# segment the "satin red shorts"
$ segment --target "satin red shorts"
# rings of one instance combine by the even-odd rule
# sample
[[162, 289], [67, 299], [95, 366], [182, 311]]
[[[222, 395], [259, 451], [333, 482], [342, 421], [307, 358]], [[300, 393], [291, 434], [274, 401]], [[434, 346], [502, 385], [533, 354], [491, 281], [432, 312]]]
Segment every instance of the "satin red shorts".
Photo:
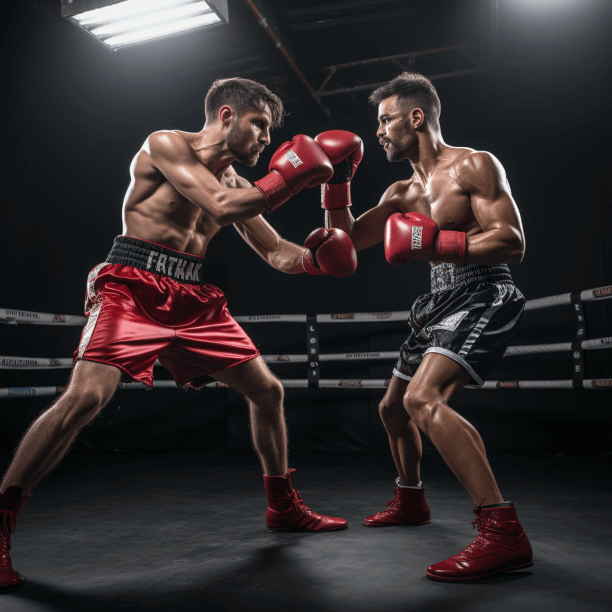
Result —
[[[259, 352], [247, 334], [228, 312], [225, 296], [219, 288], [208, 284], [189, 284], [156, 271], [154, 259], [152, 271], [115, 263], [106, 263], [96, 266], [89, 275], [86, 302], [87, 323], [83, 331], [80, 344], [74, 355], [74, 360], [83, 359], [112, 365], [122, 370], [129, 379], [151, 385], [153, 380], [153, 366], [157, 358], [171, 374], [178, 386], [200, 386], [210, 381], [210, 375], [258, 357]], [[182, 253], [143, 241], [136, 242], [157, 247], [152, 253], [173, 253], [180, 262]]]

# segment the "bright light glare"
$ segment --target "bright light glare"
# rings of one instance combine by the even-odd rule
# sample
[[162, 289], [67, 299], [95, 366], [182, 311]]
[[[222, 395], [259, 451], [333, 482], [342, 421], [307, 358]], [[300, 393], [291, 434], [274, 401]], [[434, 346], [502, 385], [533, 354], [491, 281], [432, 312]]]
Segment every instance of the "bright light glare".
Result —
[[75, 22], [112, 48], [123, 46], [220, 23], [223, 21], [213, 10], [208, 2], [203, 0], [126, 0], [119, 3], [86, 12], [72, 17]]
[[146, 29], [132, 32], [109, 38], [103, 41], [108, 45], [112, 47], [116, 47], [135, 43], [150, 39], [157, 38], [180, 32], [198, 28], [204, 26], [222, 22], [215, 13], [208, 13], [180, 21]]
[[[206, 2], [197, 2], [188, 5], [168, 10], [154, 12], [151, 14], [142, 15], [136, 18], [113, 22], [91, 30], [91, 33], [100, 38], [103, 39], [111, 35], [142, 29], [148, 29], [157, 25], [170, 24], [178, 20], [193, 16], [199, 13], [213, 13]], [[216, 15], [212, 14], [215, 19], [217, 19]]]
[[97, 9], [91, 10], [74, 16], [73, 18], [80, 26], [92, 26], [103, 23], [132, 17], [136, 15], [149, 12], [153, 10], [164, 9], [175, 7], [190, 3], [194, 0], [126, 0], [126, 1]]

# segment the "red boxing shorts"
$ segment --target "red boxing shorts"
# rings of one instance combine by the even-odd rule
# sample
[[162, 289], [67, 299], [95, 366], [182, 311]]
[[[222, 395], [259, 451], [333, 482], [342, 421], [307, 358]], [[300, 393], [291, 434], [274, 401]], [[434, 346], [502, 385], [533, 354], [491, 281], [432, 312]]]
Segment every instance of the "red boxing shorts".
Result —
[[173, 250], [154, 243], [125, 236], [118, 236], [106, 261], [95, 267], [88, 276], [85, 309], [88, 320], [73, 360], [83, 359], [112, 365], [122, 370], [129, 379], [152, 386], [154, 362], [158, 359], [172, 375], [177, 385], [197, 387], [210, 381], [210, 375], [258, 357], [259, 352], [247, 334], [228, 312], [225, 296], [219, 288], [201, 282], [204, 258]]

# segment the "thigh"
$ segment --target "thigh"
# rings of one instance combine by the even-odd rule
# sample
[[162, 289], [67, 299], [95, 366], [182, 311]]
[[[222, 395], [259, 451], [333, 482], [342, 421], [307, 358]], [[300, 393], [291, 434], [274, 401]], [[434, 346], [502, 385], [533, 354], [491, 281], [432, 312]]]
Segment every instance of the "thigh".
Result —
[[278, 378], [270, 370], [262, 357], [260, 356], [246, 362], [216, 373], [211, 374], [211, 377], [233, 388], [247, 398], [255, 396], [270, 389], [271, 388], [281, 384]]
[[153, 365], [159, 354], [173, 341], [175, 336], [172, 328], [153, 319], [150, 313], [163, 313], [167, 316], [174, 302], [170, 301], [171, 287], [163, 293], [145, 273], [137, 269], [119, 265], [108, 265], [92, 271], [88, 285], [88, 320], [83, 330], [78, 348], [73, 357], [75, 363], [81, 359], [114, 366], [126, 373], [126, 378], [151, 385], [153, 378]]
[[435, 353], [426, 353], [418, 369], [407, 387], [406, 394], [416, 393], [420, 395], [430, 395], [434, 397], [440, 397], [447, 403], [454, 393], [470, 382], [472, 376], [461, 364], [443, 354]]

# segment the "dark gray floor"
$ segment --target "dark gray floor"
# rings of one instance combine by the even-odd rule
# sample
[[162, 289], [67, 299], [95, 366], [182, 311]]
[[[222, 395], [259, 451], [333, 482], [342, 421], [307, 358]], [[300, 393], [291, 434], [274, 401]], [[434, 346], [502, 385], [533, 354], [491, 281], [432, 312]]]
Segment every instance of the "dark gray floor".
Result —
[[432, 513], [431, 526], [377, 529], [361, 527], [362, 518], [382, 508], [394, 492], [394, 472], [390, 458], [358, 456], [294, 456], [294, 484], [314, 510], [349, 519], [349, 530], [327, 534], [268, 533], [264, 525], [265, 499], [257, 460], [252, 456], [198, 453], [70, 456], [36, 491], [19, 520], [12, 555], [15, 568], [27, 577], [28, 585], [20, 591], [0, 596], [1, 612], [146, 611], [346, 611], [444, 610], [463, 611], [610, 611], [612, 564], [610, 549], [612, 495], [610, 462], [561, 456], [493, 456], [492, 463], [506, 498], [513, 500], [534, 548], [534, 568], [482, 581], [462, 584], [435, 583], [424, 578], [426, 567], [459, 551], [473, 539], [471, 501], [437, 456], [425, 456], [423, 477]]

